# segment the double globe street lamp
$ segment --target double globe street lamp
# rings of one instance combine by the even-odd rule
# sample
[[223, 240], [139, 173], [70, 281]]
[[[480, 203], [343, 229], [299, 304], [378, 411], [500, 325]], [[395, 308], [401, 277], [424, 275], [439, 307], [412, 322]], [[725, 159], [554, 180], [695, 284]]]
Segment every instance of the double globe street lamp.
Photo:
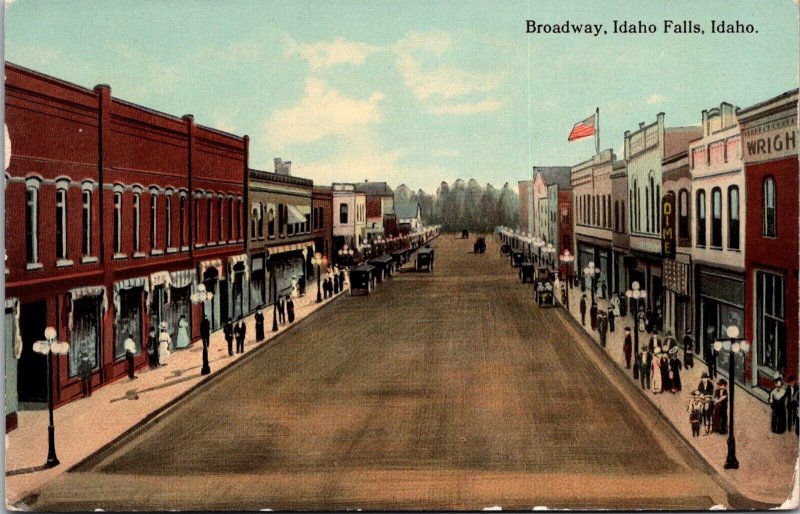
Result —
[[[633, 281], [631, 287], [625, 294], [628, 299], [635, 301], [635, 307], [632, 309], [634, 322], [634, 350], [633, 354], [638, 364], [639, 354], [639, 323], [638, 316], [640, 301], [645, 301], [647, 292], [640, 289], [640, 285], [638, 281]], [[633, 369], [633, 375], [634, 379], [639, 379], [639, 366], [634, 364]]]
[[600, 273], [600, 268], [595, 267], [594, 261], [590, 261], [583, 271], [585, 276], [589, 277], [591, 281], [591, 297], [592, 303], [595, 303], [595, 298], [596, 278]]
[[354, 250], [346, 244], [337, 252], [341, 259], [345, 261], [349, 264], [353, 260]]
[[557, 254], [557, 250], [552, 243], [548, 243], [542, 250], [546, 255], [548, 266], [552, 266], [553, 264], [552, 259], [553, 261], [553, 255]]
[[575, 259], [575, 257], [569, 249], [565, 249], [561, 256], [559, 258], [560, 262], [564, 263], [565, 267], [564, 278], [564, 287], [566, 291], [566, 307], [569, 312], [569, 300], [570, 278], [571, 266]]
[[55, 440], [54, 415], [53, 384], [53, 372], [52, 355], [66, 355], [69, 351], [70, 343], [57, 341], [57, 333], [55, 328], [51, 327], [47, 327], [44, 332], [45, 341], [34, 341], [32, 348], [35, 352], [44, 355], [47, 360], [47, 392], [49, 416], [48, 437], [48, 454], [45, 466], [49, 468], [56, 466], [60, 463], [56, 455]]
[[[205, 302], [212, 300], [214, 296], [214, 294], [208, 291], [203, 283], [198, 284], [195, 292], [190, 295], [190, 301], [194, 304], [198, 304], [205, 305]], [[211, 373], [208, 355], [208, 348], [204, 340], [203, 343], [203, 355], [202, 353], [203, 363], [201, 371], [201, 375], [207, 375]]]
[[321, 288], [321, 266], [325, 263], [326, 259], [320, 252], [316, 252], [312, 259], [312, 265], [315, 265], [317, 270], [317, 286], [318, 286], [316, 303], [322, 303]]
[[730, 384], [729, 391], [729, 429], [727, 443], [727, 454], [724, 469], [739, 469], [739, 463], [736, 457], [736, 445], [734, 433], [734, 417], [735, 367], [734, 363], [736, 354], [744, 354], [749, 351], [750, 346], [748, 342], [741, 337], [739, 329], [736, 325], [730, 325], [725, 330], [727, 337], [721, 338], [714, 342], [714, 347], [717, 352], [724, 350], [729, 351], [729, 380]]

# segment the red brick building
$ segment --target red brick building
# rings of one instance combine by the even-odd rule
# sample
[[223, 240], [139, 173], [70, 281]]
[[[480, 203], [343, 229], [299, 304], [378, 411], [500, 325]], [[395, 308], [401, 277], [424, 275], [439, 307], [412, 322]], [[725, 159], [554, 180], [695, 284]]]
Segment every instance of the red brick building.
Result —
[[[46, 401], [46, 360], [31, 349], [34, 342], [42, 338], [47, 325], [57, 329], [58, 339], [71, 343], [69, 356], [59, 358], [54, 371], [54, 401], [60, 405], [81, 395], [79, 368], [91, 365], [94, 387], [126, 375], [124, 341], [130, 337], [137, 347], [136, 366], [146, 365], [148, 330], [164, 322], [175, 346], [183, 347], [198, 337], [203, 308], [215, 327], [236, 300], [236, 284], [247, 262], [244, 256], [243, 209], [247, 201], [245, 184], [248, 156], [248, 139], [197, 125], [190, 115], [179, 118], [113, 98], [110, 86], [100, 85], [91, 90], [8, 63], [6, 67], [6, 122], [11, 145], [11, 160], [6, 172], [6, 319], [14, 321], [6, 339], [16, 343], [12, 386], [21, 406]], [[215, 298], [203, 306], [190, 303], [190, 295], [202, 281]]]
[[798, 198], [800, 194], [798, 187], [798, 125], [797, 114], [798, 90], [795, 89], [774, 98], [739, 111], [745, 168], [747, 218], [745, 247], [746, 313], [744, 337], [751, 342], [751, 349], [745, 360], [745, 378], [753, 387], [772, 388], [776, 374], [798, 376]]
[[[558, 220], [558, 230], [559, 240], [557, 245], [559, 252], [558, 258], [563, 253], [565, 249], [569, 249], [571, 253], [574, 247], [573, 230], [572, 192], [571, 188], [563, 189], [559, 188], [558, 193], [558, 210], [557, 214]], [[559, 260], [559, 266], [561, 277], [574, 273], [574, 269], [567, 269]]]
[[316, 251], [322, 253], [331, 263], [332, 255], [333, 223], [333, 202], [331, 186], [313, 186], [312, 195], [312, 236], [314, 240]]

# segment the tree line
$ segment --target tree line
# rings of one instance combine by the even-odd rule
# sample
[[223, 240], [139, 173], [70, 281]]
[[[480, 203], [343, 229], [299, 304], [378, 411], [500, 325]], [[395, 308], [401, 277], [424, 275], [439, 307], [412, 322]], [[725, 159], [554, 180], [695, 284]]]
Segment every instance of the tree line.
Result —
[[467, 181], [459, 179], [450, 184], [443, 181], [434, 194], [430, 195], [420, 188], [417, 192], [411, 191], [404, 183], [395, 189], [395, 204], [416, 202], [420, 204], [424, 224], [440, 224], [443, 230], [453, 232], [465, 229], [476, 232], [489, 232], [498, 226], [516, 227], [519, 223], [519, 199], [517, 191], [506, 183], [499, 190], [489, 183], [482, 187], [474, 178]]

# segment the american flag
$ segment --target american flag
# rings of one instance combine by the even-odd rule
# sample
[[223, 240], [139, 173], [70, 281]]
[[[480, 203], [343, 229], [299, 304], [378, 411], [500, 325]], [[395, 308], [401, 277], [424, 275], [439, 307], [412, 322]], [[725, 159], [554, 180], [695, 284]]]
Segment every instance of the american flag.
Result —
[[568, 142], [584, 138], [595, 134], [595, 129], [596, 115], [594, 114], [584, 120], [575, 124], [568, 137]]

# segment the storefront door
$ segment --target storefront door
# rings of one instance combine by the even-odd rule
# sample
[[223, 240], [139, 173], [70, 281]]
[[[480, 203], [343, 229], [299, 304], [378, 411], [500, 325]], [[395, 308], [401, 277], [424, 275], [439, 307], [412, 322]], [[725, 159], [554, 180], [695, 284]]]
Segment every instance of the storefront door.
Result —
[[83, 297], [73, 302], [73, 326], [70, 336], [70, 349], [68, 357], [68, 370], [70, 379], [79, 375], [79, 366], [84, 355], [87, 357], [92, 366], [93, 372], [99, 370], [100, 356], [100, 300], [96, 297]]
[[130, 337], [134, 341], [136, 349], [136, 355], [141, 355], [142, 344], [141, 340], [142, 326], [142, 298], [144, 290], [142, 287], [136, 287], [129, 289], [123, 289], [119, 291], [120, 303], [120, 312], [117, 313], [115, 349], [115, 360], [121, 359], [125, 357], [126, 351], [124, 345], [125, 340]]
[[18, 363], [18, 397], [20, 403], [38, 403], [47, 401], [47, 362], [45, 356], [33, 351], [33, 343], [44, 338], [44, 331], [46, 327], [46, 301], [41, 301], [21, 305], [20, 318], [20, 327], [23, 343], [23, 350]]

